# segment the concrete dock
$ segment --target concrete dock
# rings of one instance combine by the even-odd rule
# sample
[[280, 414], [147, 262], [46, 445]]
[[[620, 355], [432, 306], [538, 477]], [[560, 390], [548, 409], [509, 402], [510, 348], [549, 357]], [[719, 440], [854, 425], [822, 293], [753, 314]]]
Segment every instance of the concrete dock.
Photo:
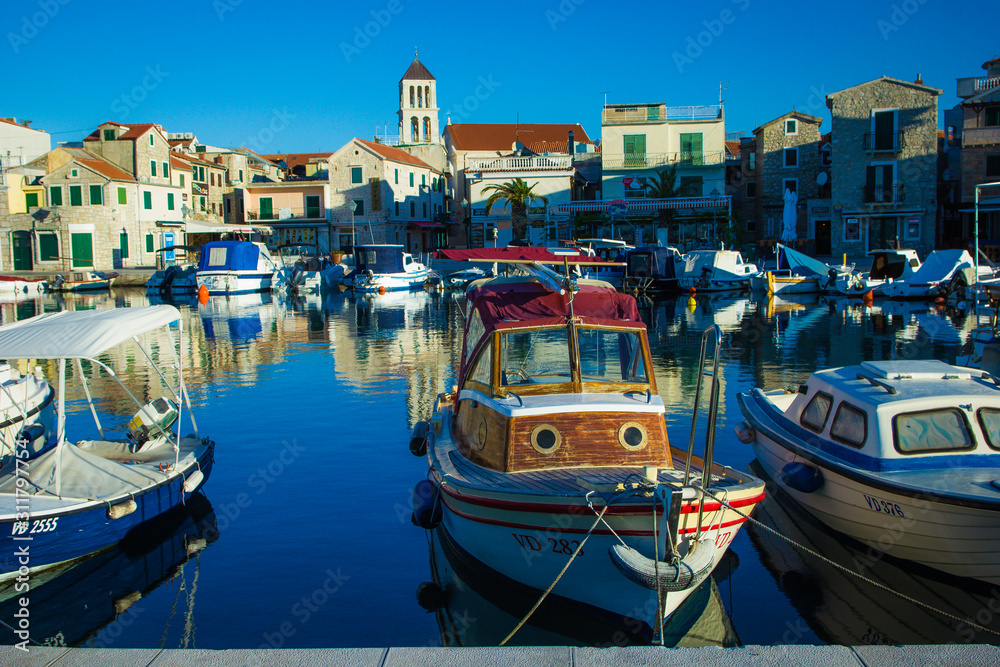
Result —
[[28, 654], [11, 646], [0, 647], [0, 664], [30, 667], [148, 667], [231, 667], [248, 665], [293, 667], [312, 665], [355, 667], [479, 667], [493, 665], [505, 667], [532, 667], [540, 665], [555, 667], [641, 667], [657, 665], [741, 667], [762, 666], [809, 665], [836, 667], [886, 667], [892, 665], [918, 665], [922, 667], [945, 667], [975, 665], [1000, 666], [1000, 647], [977, 645], [879, 646], [825, 646], [784, 645], [780, 646], [748, 646], [737, 648], [683, 648], [667, 649], [655, 647], [593, 648], [560, 647], [460, 648], [421, 647], [401, 648], [233, 650], [173, 649], [97, 649], [54, 647], [31, 647]]

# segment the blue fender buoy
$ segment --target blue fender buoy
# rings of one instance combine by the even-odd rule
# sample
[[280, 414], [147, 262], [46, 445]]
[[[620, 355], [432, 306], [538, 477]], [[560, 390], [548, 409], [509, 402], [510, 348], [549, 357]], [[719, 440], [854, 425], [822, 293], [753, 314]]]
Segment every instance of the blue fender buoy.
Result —
[[428, 480], [422, 480], [415, 485], [413, 492], [413, 513], [410, 519], [414, 525], [428, 530], [435, 528], [440, 524], [442, 516], [439, 490], [436, 485]]
[[780, 473], [780, 477], [783, 484], [795, 490], [805, 493], [811, 493], [816, 491], [823, 485], [824, 479], [822, 473], [817, 467], [799, 461], [785, 464]]

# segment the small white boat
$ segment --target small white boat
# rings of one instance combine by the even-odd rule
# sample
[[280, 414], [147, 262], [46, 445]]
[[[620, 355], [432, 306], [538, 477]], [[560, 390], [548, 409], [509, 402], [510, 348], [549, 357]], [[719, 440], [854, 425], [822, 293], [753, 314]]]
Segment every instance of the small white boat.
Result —
[[45, 291], [47, 282], [43, 279], [31, 279], [18, 276], [0, 276], [0, 293], [35, 293]]
[[382, 292], [421, 289], [427, 283], [430, 273], [429, 267], [415, 260], [410, 253], [405, 253], [402, 245], [371, 244], [355, 246], [355, 271], [346, 279], [350, 287], [359, 292]]
[[[747, 514], [763, 499], [763, 484], [754, 477], [713, 463], [713, 440], [707, 438], [704, 459], [668, 446], [663, 405], [645, 330], [634, 297], [619, 293], [608, 283], [561, 276], [535, 262], [530, 274], [475, 281], [468, 289], [469, 307], [456, 389], [438, 396], [431, 420], [416, 425], [410, 451], [428, 458], [431, 474], [415, 488], [414, 522], [427, 529], [439, 526], [458, 552], [486, 569], [492, 577], [537, 594], [545, 591], [589, 615], [626, 625], [647, 639], [659, 635], [663, 623], [714, 569], [746, 519], [731, 508]], [[721, 330], [713, 326], [706, 333], [721, 341]], [[716, 383], [710, 405], [717, 405]]]
[[872, 259], [869, 271], [855, 271], [838, 275], [833, 287], [833, 293], [843, 296], [862, 297], [869, 292], [874, 296], [884, 296], [886, 287], [897, 280], [904, 281], [909, 280], [922, 264], [915, 250], [909, 249], [882, 249], [870, 251], [866, 254]]
[[[976, 280], [975, 265], [972, 257], [967, 251], [955, 249], [933, 250], [916, 271], [909, 278], [895, 280], [884, 287], [884, 295], [894, 299], [934, 299], [947, 296], [960, 291], [964, 293], [968, 286], [975, 284]], [[983, 277], [992, 277], [992, 273], [986, 265], [982, 265]]]
[[850, 267], [832, 266], [779, 243], [776, 246], [776, 266], [774, 270], [762, 271], [751, 278], [751, 287], [754, 292], [772, 295], [802, 293], [818, 293], [831, 290], [835, 282], [839, 277], [850, 273]]
[[676, 275], [679, 287], [683, 290], [695, 290], [701, 292], [724, 291], [747, 291], [750, 287], [750, 280], [760, 271], [755, 264], [745, 262], [739, 251], [729, 250], [694, 250], [680, 256], [676, 266]]
[[31, 373], [23, 374], [15, 367], [6, 362], [0, 362], [0, 475], [12, 469], [16, 461], [19, 446], [37, 454], [36, 448], [46, 445], [44, 440], [39, 440], [40, 434], [51, 430], [55, 419], [54, 391], [44, 379], [41, 368], [37, 365]]
[[213, 241], [202, 245], [196, 277], [199, 292], [204, 286], [209, 295], [234, 294], [268, 291], [272, 288], [272, 280], [278, 268], [265, 243], [249, 241]]
[[1000, 388], [988, 374], [934, 360], [878, 361], [816, 372], [796, 391], [781, 389], [765, 393], [760, 389], [737, 395], [746, 422], [736, 428], [741, 441], [752, 444], [759, 464], [790, 496], [825, 524], [880, 551], [955, 575], [1000, 585]]
[[[180, 338], [179, 311], [171, 305], [98, 310], [64, 311], [36, 316], [0, 327], [0, 358], [56, 360], [59, 378], [55, 426], [42, 420], [22, 430], [14, 441], [4, 441], [5, 455], [16, 459], [16, 464], [0, 468], [0, 581], [64, 565], [113, 544], [184, 501], [207, 480], [214, 458], [214, 443], [197, 435], [177, 349]], [[105, 352], [132, 341], [153, 366], [162, 383], [144, 384], [139, 395], [164, 389], [166, 393], [144, 404], [121, 382]], [[113, 438], [101, 422], [89, 380], [100, 374], [117, 383], [138, 408], [122, 438]], [[71, 377], [80, 382], [95, 423], [97, 439], [69, 440], [67, 435], [66, 384]], [[142, 335], [158, 332], [156, 349], [171, 377], [153, 363], [149, 348], [140, 342]], [[10, 392], [23, 421], [33, 416], [19, 400], [17, 388]], [[131, 353], [121, 355], [122, 364], [138, 358]], [[181, 428], [194, 430], [194, 434], [181, 437]], [[37, 376], [38, 391], [45, 390]], [[26, 559], [17, 555], [28, 551]]]
[[51, 280], [46, 283], [46, 288], [51, 291], [92, 291], [109, 289], [120, 274], [114, 272], [92, 271], [72, 271], [66, 276], [57, 273]]

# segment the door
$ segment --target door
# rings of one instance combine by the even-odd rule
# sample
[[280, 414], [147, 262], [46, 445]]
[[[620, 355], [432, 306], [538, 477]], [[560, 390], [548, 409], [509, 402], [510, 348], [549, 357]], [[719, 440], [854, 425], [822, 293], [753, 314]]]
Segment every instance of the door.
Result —
[[317, 195], [306, 195], [306, 208], [305, 217], [310, 218], [320, 218], [320, 197]]
[[815, 223], [815, 251], [816, 255], [827, 255], [831, 254], [831, 220], [817, 220]]
[[876, 151], [896, 151], [895, 115], [895, 111], [879, 111], [874, 113], [874, 126], [873, 149]]
[[869, 218], [868, 241], [868, 250], [897, 248], [898, 238], [897, 221], [897, 217], [887, 217], [883, 218]]
[[33, 269], [31, 237], [31, 233], [27, 231], [15, 231], [12, 236], [13, 252], [13, 269], [19, 271], [29, 271]]
[[259, 202], [260, 216], [260, 220], [271, 220], [273, 217], [272, 198], [260, 198]]
[[703, 156], [703, 137], [702, 133], [682, 133], [680, 136], [680, 160], [682, 164], [696, 165], [701, 165], [704, 163]]
[[643, 133], [642, 135], [623, 135], [624, 167], [644, 167], [646, 162], [645, 158], [646, 148], [646, 137]]
[[88, 233], [71, 233], [71, 252], [72, 262], [71, 266], [74, 268], [94, 268], [92, 234]]
[[31, 192], [29, 193], [25, 193], [26, 204], [26, 208], [29, 209], [33, 207], [38, 207], [38, 192]]

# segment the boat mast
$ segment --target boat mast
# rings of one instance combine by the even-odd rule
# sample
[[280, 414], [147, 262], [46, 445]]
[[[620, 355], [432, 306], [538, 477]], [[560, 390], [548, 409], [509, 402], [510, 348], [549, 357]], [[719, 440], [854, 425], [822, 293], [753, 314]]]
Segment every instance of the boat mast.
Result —
[[56, 482], [56, 496], [61, 498], [61, 462], [65, 439], [65, 396], [66, 374], [66, 358], [60, 358], [58, 366], [59, 372], [58, 406], [57, 431], [57, 459], [55, 468]]

